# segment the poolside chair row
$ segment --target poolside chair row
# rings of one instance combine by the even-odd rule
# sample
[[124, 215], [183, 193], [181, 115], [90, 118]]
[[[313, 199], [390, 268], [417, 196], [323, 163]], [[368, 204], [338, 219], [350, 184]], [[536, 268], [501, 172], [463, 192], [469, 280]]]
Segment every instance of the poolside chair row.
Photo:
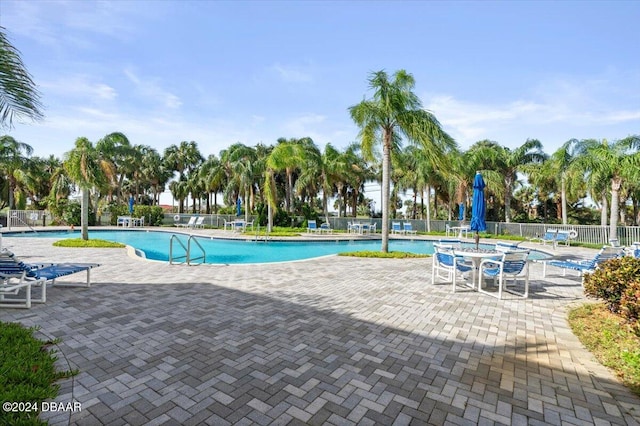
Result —
[[576, 238], [577, 232], [573, 230], [569, 231], [563, 230], [549, 229], [545, 231], [545, 234], [540, 238], [533, 238], [532, 241], [538, 241], [545, 246], [547, 243], [551, 244], [554, 249], [556, 249], [558, 245], [570, 246], [570, 240]]
[[178, 227], [191, 228], [204, 228], [204, 221], [205, 217], [203, 216], [191, 216], [188, 222], [186, 223], [181, 223], [177, 222], [174, 224]]
[[324, 232], [330, 234], [333, 232], [328, 222], [324, 222], [319, 227], [316, 220], [308, 220], [307, 223], [307, 233], [318, 233], [320, 234]]
[[416, 235], [417, 231], [413, 229], [412, 225], [413, 224], [409, 222], [405, 222], [401, 224], [400, 222], [392, 222], [391, 233], [391, 234], [410, 235]]
[[[76, 286], [90, 287], [91, 283], [90, 276], [90, 270], [101, 265], [94, 263], [59, 263], [27, 264], [20, 260], [11, 252], [4, 250], [0, 253], [0, 307], [16, 308], [30, 308], [33, 303], [46, 303], [46, 286], [49, 282], [53, 285]], [[56, 279], [86, 270], [86, 284], [56, 284]], [[39, 286], [41, 290], [40, 298], [32, 298], [32, 286]], [[24, 297], [20, 294], [24, 290]]]

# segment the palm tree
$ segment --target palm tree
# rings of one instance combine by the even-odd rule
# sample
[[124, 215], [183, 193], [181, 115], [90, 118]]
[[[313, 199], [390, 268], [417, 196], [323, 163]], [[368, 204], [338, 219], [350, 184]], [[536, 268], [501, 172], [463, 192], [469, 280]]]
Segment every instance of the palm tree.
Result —
[[305, 162], [303, 145], [294, 140], [287, 140], [280, 138], [277, 145], [271, 151], [266, 161], [265, 165], [263, 190], [268, 206], [268, 231], [271, 231], [273, 224], [273, 209], [277, 207], [276, 184], [275, 176], [277, 172], [285, 170], [286, 175], [286, 186], [285, 204], [287, 211], [291, 210], [293, 202], [292, 196], [293, 190], [293, 171]]
[[478, 144], [474, 152], [475, 157], [482, 159], [486, 169], [484, 172], [485, 178], [496, 181], [501, 180], [503, 185], [500, 189], [504, 196], [504, 208], [505, 222], [511, 222], [511, 215], [510, 210], [511, 198], [517, 182], [517, 173], [523, 171], [524, 166], [528, 164], [540, 164], [546, 160], [546, 156], [542, 151], [542, 145], [538, 140], [532, 139], [528, 139], [525, 143], [513, 150], [491, 141], [483, 141]]
[[96, 144], [96, 149], [100, 154], [104, 161], [109, 164], [109, 168], [110, 172], [108, 176], [110, 183], [109, 191], [111, 195], [115, 191], [116, 201], [125, 202], [126, 198], [123, 192], [123, 184], [126, 177], [131, 175], [136, 169], [140, 167], [140, 159], [127, 137], [122, 132], [115, 132], [107, 135], [101, 139]]
[[446, 167], [442, 154], [444, 146], [456, 145], [443, 130], [433, 114], [421, 108], [421, 102], [413, 92], [415, 84], [413, 76], [403, 70], [395, 72], [391, 82], [385, 70], [370, 74], [369, 86], [374, 92], [372, 99], [363, 101], [349, 108], [351, 117], [361, 130], [359, 135], [364, 153], [368, 158], [373, 158], [373, 146], [380, 141], [383, 149], [382, 168], [382, 252], [388, 252], [389, 224], [389, 201], [392, 152], [400, 147], [401, 137], [406, 137], [408, 141], [419, 145], [424, 149], [427, 156], [436, 164]]
[[18, 178], [17, 174], [22, 170], [26, 168], [29, 161], [29, 156], [33, 153], [33, 148], [28, 144], [16, 141], [13, 137], [6, 135], [0, 137], [0, 169], [8, 183], [8, 204], [10, 209], [15, 209], [14, 191], [18, 184]]
[[107, 178], [104, 170], [109, 166], [101, 160], [98, 152], [92, 143], [86, 137], [79, 137], [75, 143], [75, 148], [65, 154], [64, 167], [69, 176], [78, 186], [81, 190], [82, 195], [81, 210], [81, 217], [82, 239], [87, 241], [88, 237], [89, 194], [91, 189], [97, 186], [101, 186], [106, 183]]
[[605, 138], [601, 142], [593, 140], [580, 141], [583, 148], [583, 154], [576, 160], [582, 169], [593, 175], [597, 176], [600, 181], [609, 181], [610, 185], [611, 201], [609, 225], [610, 227], [609, 240], [617, 239], [617, 228], [620, 204], [620, 190], [626, 178], [635, 175], [640, 167], [640, 136], [631, 136], [610, 144]]
[[211, 214], [211, 195], [213, 195], [213, 205], [214, 213], [217, 213], [217, 194], [224, 188], [226, 180], [226, 176], [223, 164], [215, 155], [210, 155], [203, 163], [199, 169], [198, 172], [200, 178], [203, 182], [205, 188], [208, 193], [206, 204], [206, 213]]
[[[185, 176], [193, 173], [204, 159], [199, 150], [196, 142], [192, 141], [190, 142], [182, 141], [179, 146], [173, 145], [169, 146], [164, 153], [164, 158], [165, 164], [168, 170], [177, 171], [179, 174], [179, 182], [186, 182], [188, 178]], [[180, 196], [174, 193], [174, 197], [179, 199], [179, 213], [184, 213], [184, 200], [188, 194], [185, 195], [182, 186], [181, 190], [177, 192], [182, 195]], [[177, 186], [183, 185], [181, 183]]]
[[5, 128], [11, 128], [13, 125], [13, 117], [26, 117], [35, 121], [41, 120], [43, 117], [41, 110], [40, 96], [37, 90], [34, 82], [23, 63], [18, 50], [10, 43], [5, 34], [5, 28], [0, 26], [0, 127]]

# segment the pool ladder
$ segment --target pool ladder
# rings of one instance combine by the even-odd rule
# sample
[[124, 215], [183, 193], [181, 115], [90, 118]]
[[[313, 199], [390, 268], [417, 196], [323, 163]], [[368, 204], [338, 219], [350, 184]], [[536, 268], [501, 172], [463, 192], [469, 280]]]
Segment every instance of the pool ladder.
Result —
[[[183, 242], [177, 235], [173, 234], [170, 239], [169, 256], [169, 264], [181, 264], [185, 263], [188, 265], [197, 265], [206, 263], [206, 252], [200, 243], [193, 236], [189, 236], [186, 246]], [[178, 256], [174, 256], [173, 250], [174, 246], [174, 241], [184, 250], [185, 254]], [[192, 241], [195, 247], [199, 249], [200, 255], [196, 257], [192, 257]], [[197, 261], [201, 259], [201, 262], [193, 263]]]

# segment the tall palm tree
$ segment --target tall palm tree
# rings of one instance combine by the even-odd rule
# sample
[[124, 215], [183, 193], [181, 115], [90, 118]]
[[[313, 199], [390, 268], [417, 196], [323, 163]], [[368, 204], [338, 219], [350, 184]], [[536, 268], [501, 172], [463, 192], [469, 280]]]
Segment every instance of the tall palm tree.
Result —
[[108, 167], [108, 164], [104, 163], [94, 145], [86, 137], [81, 137], [76, 140], [74, 149], [66, 153], [64, 157], [64, 167], [70, 178], [77, 184], [81, 191], [82, 196], [81, 200], [81, 219], [82, 239], [87, 241], [88, 235], [89, 194], [92, 188], [103, 185], [107, 182], [107, 177], [105, 171]]
[[15, 209], [14, 191], [18, 184], [18, 175], [21, 170], [26, 169], [29, 162], [29, 156], [33, 153], [33, 148], [29, 145], [25, 143], [19, 142], [11, 136], [6, 135], [0, 137], [0, 170], [7, 181], [8, 185], [8, 204], [10, 209]]
[[32, 78], [23, 63], [19, 52], [9, 41], [5, 33], [5, 28], [0, 25], [0, 127], [5, 128], [12, 128], [14, 117], [25, 117], [37, 121], [42, 119], [43, 115], [41, 111], [40, 95]]
[[280, 138], [277, 145], [272, 149], [266, 161], [264, 175], [264, 181], [263, 190], [267, 202], [268, 210], [268, 230], [270, 231], [273, 225], [273, 209], [277, 207], [277, 193], [275, 176], [278, 171], [285, 171], [286, 175], [286, 183], [285, 204], [287, 211], [291, 212], [293, 203], [293, 171], [305, 162], [303, 145], [294, 140], [287, 140]]
[[380, 141], [383, 149], [382, 168], [382, 252], [388, 252], [389, 226], [389, 214], [391, 163], [392, 152], [400, 147], [402, 135], [411, 143], [419, 144], [424, 150], [427, 156], [435, 163], [446, 167], [442, 158], [443, 146], [456, 144], [442, 129], [440, 124], [432, 113], [422, 109], [420, 100], [413, 92], [415, 81], [412, 75], [403, 70], [395, 72], [391, 81], [385, 71], [373, 72], [369, 78], [369, 88], [374, 91], [373, 97], [349, 108], [351, 117], [361, 130], [359, 135], [365, 156], [373, 158], [373, 146]]

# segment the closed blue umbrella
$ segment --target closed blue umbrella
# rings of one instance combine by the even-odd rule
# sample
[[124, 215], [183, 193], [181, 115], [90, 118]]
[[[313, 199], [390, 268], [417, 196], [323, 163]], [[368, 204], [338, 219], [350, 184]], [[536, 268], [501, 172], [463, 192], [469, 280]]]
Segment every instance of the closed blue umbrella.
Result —
[[459, 206], [459, 215], [458, 220], [460, 221], [464, 221], [465, 215], [465, 207], [464, 203], [460, 203]]
[[133, 214], [134, 208], [134, 197], [131, 195], [130, 194], [128, 206], [130, 215], [131, 214]]
[[475, 236], [476, 248], [478, 247], [479, 237], [478, 231], [486, 231], [486, 223], [485, 219], [486, 209], [486, 205], [484, 193], [485, 183], [481, 174], [477, 172], [474, 179], [473, 190], [472, 213], [470, 227], [471, 230], [476, 232]]
[[237, 216], [241, 216], [241, 205], [242, 203], [240, 198], [238, 196], [236, 204], [236, 214]]

